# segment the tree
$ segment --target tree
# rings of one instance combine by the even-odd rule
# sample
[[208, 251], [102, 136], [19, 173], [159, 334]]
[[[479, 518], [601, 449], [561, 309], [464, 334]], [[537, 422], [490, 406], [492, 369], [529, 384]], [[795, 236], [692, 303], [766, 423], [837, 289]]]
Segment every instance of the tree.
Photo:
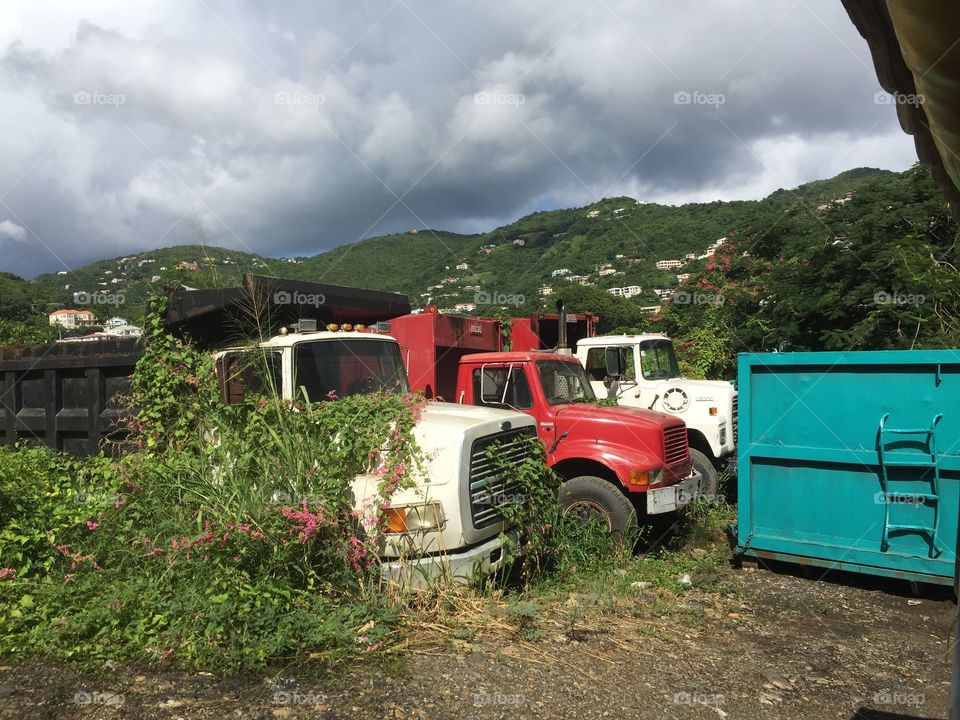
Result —
[[594, 287], [578, 285], [571, 285], [561, 289], [554, 297], [563, 301], [567, 312], [592, 312], [600, 316], [599, 333], [611, 333], [615, 331], [628, 329], [637, 331], [647, 323], [647, 317], [637, 305], [625, 299], [616, 297], [603, 290]]

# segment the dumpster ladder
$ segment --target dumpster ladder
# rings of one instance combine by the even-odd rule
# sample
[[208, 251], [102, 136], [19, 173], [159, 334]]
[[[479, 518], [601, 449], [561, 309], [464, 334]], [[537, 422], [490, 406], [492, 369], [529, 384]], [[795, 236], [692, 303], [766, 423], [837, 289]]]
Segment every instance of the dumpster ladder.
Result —
[[[940, 481], [936, 440], [936, 428], [942, 417], [942, 412], [934, 417], [929, 428], [890, 428], [885, 426], [891, 414], [885, 413], [881, 419], [879, 425], [878, 450], [880, 470], [881, 492], [884, 508], [884, 523], [880, 551], [885, 552], [889, 547], [889, 538], [891, 534], [912, 533], [924, 535], [929, 539], [931, 558], [939, 556], [943, 551], [938, 538], [940, 515], [940, 499], [939, 491]], [[905, 467], [925, 469], [930, 485], [930, 492], [890, 492], [887, 468], [904, 468]], [[933, 507], [933, 521], [932, 526], [890, 523], [890, 505], [903, 501], [915, 503], [930, 503]], [[921, 436], [914, 441], [924, 445], [929, 453], [929, 457], [922, 456], [915, 460], [908, 461], [896, 460], [891, 461], [887, 456], [886, 445], [896, 441], [898, 436]]]

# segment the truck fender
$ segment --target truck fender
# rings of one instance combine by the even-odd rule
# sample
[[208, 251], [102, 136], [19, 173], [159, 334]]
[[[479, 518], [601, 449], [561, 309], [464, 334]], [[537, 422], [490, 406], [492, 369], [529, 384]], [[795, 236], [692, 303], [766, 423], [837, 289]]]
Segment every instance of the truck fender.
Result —
[[556, 451], [548, 457], [548, 462], [551, 467], [564, 463], [579, 461], [597, 463], [608, 469], [625, 489], [631, 489], [629, 485], [629, 472], [635, 469], [656, 469], [662, 467], [662, 459], [657, 456], [623, 446], [599, 443], [595, 441], [565, 441], [559, 444]]

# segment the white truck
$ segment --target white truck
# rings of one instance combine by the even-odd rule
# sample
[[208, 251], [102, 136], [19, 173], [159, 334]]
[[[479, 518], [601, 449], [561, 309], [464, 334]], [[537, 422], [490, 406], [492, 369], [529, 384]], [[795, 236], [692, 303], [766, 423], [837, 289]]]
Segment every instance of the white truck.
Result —
[[[421, 587], [441, 578], [462, 582], [498, 571], [508, 560], [507, 538], [517, 539], [518, 529], [507, 526], [489, 499], [494, 495], [511, 495], [518, 491], [488, 457], [486, 447], [499, 442], [511, 465], [522, 462], [529, 446], [522, 442], [523, 437], [536, 437], [536, 421], [525, 413], [437, 402], [429, 402], [413, 434], [427, 461], [414, 487], [396, 492], [385, 511], [389, 522], [385, 545], [380, 553], [384, 578], [409, 587]], [[408, 392], [408, 382], [398, 343], [392, 337], [353, 331], [312, 330], [314, 324], [302, 323], [306, 330], [282, 328], [280, 334], [258, 344], [256, 348], [236, 347], [217, 352], [217, 369], [225, 402], [237, 402], [250, 387], [262, 382], [272, 383], [276, 392], [286, 400], [304, 396], [319, 399], [378, 391]], [[372, 474], [358, 477], [353, 483], [354, 507], [362, 515], [378, 502], [377, 485], [381, 478]]]
[[[598, 397], [617, 398], [620, 404], [651, 409], [682, 418], [687, 426], [690, 456], [694, 469], [704, 477], [699, 491], [703, 497], [715, 497], [718, 491], [719, 471], [725, 467], [732, 475], [736, 472], [737, 413], [737, 390], [728, 382], [684, 379], [680, 374], [672, 341], [663, 334], [626, 334], [583, 338], [578, 341], [575, 355], [584, 367]], [[607, 348], [612, 348], [619, 352], [621, 373], [617, 376], [608, 375]]]

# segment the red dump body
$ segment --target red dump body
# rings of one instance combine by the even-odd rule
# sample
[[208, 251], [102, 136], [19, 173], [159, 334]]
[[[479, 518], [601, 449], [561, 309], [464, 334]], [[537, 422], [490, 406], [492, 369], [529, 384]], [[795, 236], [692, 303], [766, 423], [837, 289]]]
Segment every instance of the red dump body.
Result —
[[[439, 397], [455, 403], [457, 367], [460, 358], [470, 353], [503, 351], [507, 346], [514, 350], [549, 350], [557, 347], [558, 325], [558, 314], [537, 314], [511, 320], [508, 333], [501, 325], [500, 319], [486, 317], [471, 318], [425, 312], [400, 316], [380, 324], [380, 331], [397, 339], [406, 363], [411, 390], [423, 392], [429, 400]], [[595, 336], [599, 317], [588, 313], [567, 313], [568, 343], [573, 349], [580, 338]]]

